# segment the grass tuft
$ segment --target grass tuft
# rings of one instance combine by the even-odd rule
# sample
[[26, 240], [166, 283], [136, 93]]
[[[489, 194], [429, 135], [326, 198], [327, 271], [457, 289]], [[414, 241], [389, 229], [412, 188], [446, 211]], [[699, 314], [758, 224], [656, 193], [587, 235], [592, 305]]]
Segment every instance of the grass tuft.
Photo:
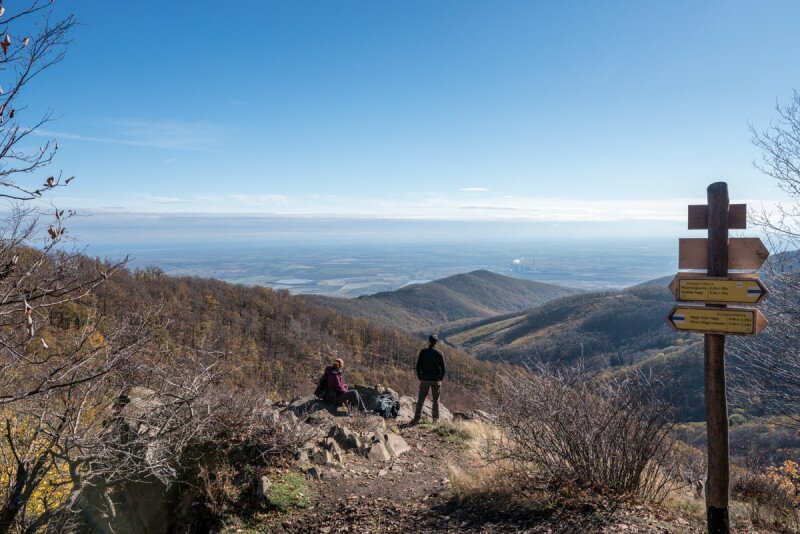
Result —
[[311, 495], [311, 491], [307, 483], [306, 477], [298, 473], [287, 473], [272, 484], [267, 492], [267, 497], [271, 505], [281, 513], [288, 513], [296, 509], [306, 508], [310, 505]]

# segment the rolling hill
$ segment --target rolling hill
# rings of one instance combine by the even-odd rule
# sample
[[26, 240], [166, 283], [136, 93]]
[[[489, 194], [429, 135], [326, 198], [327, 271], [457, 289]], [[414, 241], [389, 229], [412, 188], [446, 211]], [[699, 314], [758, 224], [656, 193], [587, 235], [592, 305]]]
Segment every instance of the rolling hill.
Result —
[[579, 290], [509, 277], [485, 270], [479, 270], [468, 273], [455, 275], [428, 283], [411, 285], [392, 292], [384, 292], [352, 299], [308, 295], [300, 298], [349, 316], [362, 317], [377, 325], [415, 332], [427, 331], [443, 325], [477, 319], [482, 319], [529, 309], [557, 298], [577, 294]]
[[526, 311], [491, 318], [467, 324], [456, 325], [443, 330], [442, 336], [452, 343], [484, 359], [519, 361], [534, 357], [547, 361], [560, 360], [570, 364], [583, 357], [584, 361], [596, 367], [630, 365], [641, 361], [653, 353], [689, 339], [690, 335], [673, 332], [663, 320], [674, 300], [667, 288], [665, 279], [663, 284], [657, 281], [619, 291], [581, 294], [564, 297]]
[[695, 334], [679, 333], [669, 328], [664, 319], [675, 300], [667, 288], [670, 278], [662, 278], [619, 291], [579, 294], [557, 299], [530, 310], [449, 327], [440, 333], [448, 343], [485, 360], [521, 363], [534, 359], [569, 366], [581, 362], [589, 368], [604, 372], [622, 372], [638, 369], [657, 377], [665, 386], [665, 394], [678, 412], [679, 421], [704, 420], [702, 337]]

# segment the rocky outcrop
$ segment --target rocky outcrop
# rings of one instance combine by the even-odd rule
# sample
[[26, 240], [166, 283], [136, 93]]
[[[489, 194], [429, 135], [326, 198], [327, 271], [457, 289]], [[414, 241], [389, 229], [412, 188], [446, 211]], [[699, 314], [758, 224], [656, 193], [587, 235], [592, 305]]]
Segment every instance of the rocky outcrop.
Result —
[[360, 450], [362, 446], [361, 441], [358, 435], [347, 427], [339, 425], [334, 425], [329, 432], [329, 436], [335, 440], [340, 446], [346, 450]]
[[326, 413], [332, 417], [340, 417], [350, 415], [347, 406], [339, 406], [334, 403], [320, 400], [312, 396], [304, 396], [292, 400], [283, 410], [281, 414], [289, 412], [293, 414], [298, 418], [302, 420], [306, 420], [310, 417], [318, 418], [327, 418]]
[[[399, 398], [400, 404], [400, 411], [397, 418], [398, 423], [406, 423], [412, 420], [416, 409], [416, 400], [409, 396], [403, 396]], [[423, 419], [432, 420], [432, 401], [428, 397], [423, 406], [422, 415]], [[440, 402], [439, 416], [441, 421], [453, 421], [453, 414]]]

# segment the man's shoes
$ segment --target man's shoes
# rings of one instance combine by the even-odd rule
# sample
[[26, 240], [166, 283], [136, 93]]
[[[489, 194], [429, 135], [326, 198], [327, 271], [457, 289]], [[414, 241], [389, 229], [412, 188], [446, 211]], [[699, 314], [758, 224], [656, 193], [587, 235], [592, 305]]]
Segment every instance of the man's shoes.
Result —
[[420, 422], [420, 420], [418, 419], [412, 419], [408, 424], [408, 426], [415, 426], [419, 424]]

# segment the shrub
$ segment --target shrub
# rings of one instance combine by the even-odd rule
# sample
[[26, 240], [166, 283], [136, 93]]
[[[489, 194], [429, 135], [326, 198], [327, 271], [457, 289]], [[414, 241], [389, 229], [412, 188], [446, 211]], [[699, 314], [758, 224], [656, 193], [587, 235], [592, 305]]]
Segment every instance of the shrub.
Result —
[[746, 422], [746, 418], [742, 414], [738, 413], [734, 413], [729, 416], [729, 424], [731, 427], [738, 426]]
[[731, 484], [731, 492], [734, 497], [746, 504], [751, 522], [755, 525], [760, 525], [772, 527], [793, 523], [797, 528], [798, 520], [798, 489], [795, 463], [787, 460], [782, 466], [770, 468], [761, 473], [746, 471], [738, 473], [733, 477]]
[[451, 422], [440, 422], [434, 426], [434, 431], [440, 436], [450, 443], [456, 445], [459, 449], [464, 450], [469, 449], [469, 442], [473, 437], [472, 432], [464, 425]]
[[557, 486], [571, 485], [617, 494], [638, 493], [649, 499], [662, 500], [671, 487], [677, 465], [674, 458], [674, 441], [671, 436], [670, 411], [657, 395], [656, 385], [642, 374], [630, 374], [613, 377], [587, 374], [581, 367], [568, 372], [551, 370], [542, 364], [522, 370], [505, 370], [498, 375], [501, 386], [494, 404], [498, 413], [498, 424], [502, 430], [499, 439], [504, 441], [495, 460], [507, 459], [521, 470], [537, 471]]

